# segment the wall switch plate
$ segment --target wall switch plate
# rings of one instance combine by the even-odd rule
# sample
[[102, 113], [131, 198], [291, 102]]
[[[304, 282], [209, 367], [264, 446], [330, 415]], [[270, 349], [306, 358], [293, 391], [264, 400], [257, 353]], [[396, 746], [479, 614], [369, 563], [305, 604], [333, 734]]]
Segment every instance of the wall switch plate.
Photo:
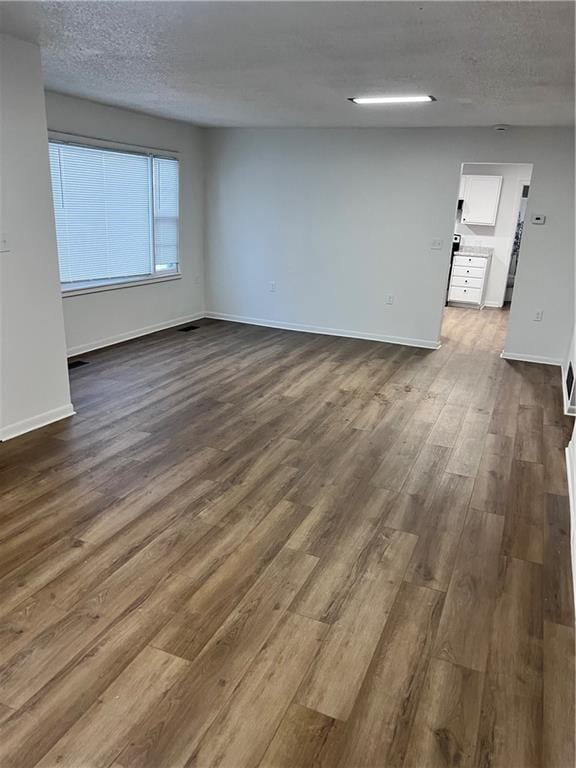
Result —
[[530, 219], [532, 224], [537, 225], [544, 225], [546, 221], [546, 215], [540, 214], [532, 214]]
[[268, 282], [268, 289], [270, 293], [276, 292], [276, 282], [273, 280], [269, 281]]
[[432, 250], [441, 250], [443, 247], [443, 239], [437, 238], [435, 238], [431, 240], [430, 247]]
[[536, 310], [535, 314], [534, 315], [534, 321], [537, 322], [541, 322], [543, 319], [544, 310]]
[[385, 297], [385, 303], [388, 305], [392, 305], [394, 301], [394, 296], [391, 294], [386, 294]]

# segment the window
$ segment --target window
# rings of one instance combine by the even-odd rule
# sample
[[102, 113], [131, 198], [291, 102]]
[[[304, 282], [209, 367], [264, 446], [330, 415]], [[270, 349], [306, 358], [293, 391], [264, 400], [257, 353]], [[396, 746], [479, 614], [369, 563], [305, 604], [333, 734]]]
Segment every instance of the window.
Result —
[[178, 274], [179, 184], [179, 165], [177, 159], [50, 141], [49, 148], [61, 285], [64, 291], [75, 290], [161, 277]]

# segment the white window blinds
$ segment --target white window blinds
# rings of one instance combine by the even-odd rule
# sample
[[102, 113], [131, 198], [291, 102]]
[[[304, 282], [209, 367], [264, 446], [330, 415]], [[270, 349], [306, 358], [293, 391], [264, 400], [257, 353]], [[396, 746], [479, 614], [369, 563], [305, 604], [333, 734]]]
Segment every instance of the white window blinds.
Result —
[[51, 142], [49, 148], [61, 281], [65, 289], [95, 281], [116, 282], [178, 271], [178, 216], [179, 178], [177, 160], [91, 147]]
[[176, 270], [178, 266], [179, 179], [179, 167], [177, 161], [169, 159], [153, 157], [154, 222], [155, 262], [157, 271]]

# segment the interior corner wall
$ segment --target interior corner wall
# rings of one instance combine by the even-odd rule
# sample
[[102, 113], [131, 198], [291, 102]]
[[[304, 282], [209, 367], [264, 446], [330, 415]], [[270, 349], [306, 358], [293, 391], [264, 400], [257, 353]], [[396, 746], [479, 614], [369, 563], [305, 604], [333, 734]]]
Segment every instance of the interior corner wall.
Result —
[[46, 92], [47, 121], [49, 130], [144, 147], [177, 151], [180, 162], [180, 234], [179, 250], [181, 279], [63, 297], [66, 338], [69, 355], [76, 354], [192, 320], [204, 316], [204, 195], [203, 130], [182, 122], [172, 121], [56, 93]]
[[[448, 272], [461, 165], [465, 162], [500, 163], [529, 163], [534, 165], [527, 217], [534, 212], [547, 215], [546, 226], [527, 225], [523, 239], [505, 353], [510, 357], [561, 363], [571, 334], [571, 309], [574, 299], [574, 174], [573, 128], [521, 128], [499, 133], [488, 129], [240, 129], [209, 129], [207, 187], [207, 306], [211, 315], [252, 322], [435, 346], [439, 337]], [[543, 322], [533, 322], [536, 309], [545, 311]], [[435, 239], [443, 240], [441, 249], [431, 247]], [[384, 301], [387, 294], [394, 296], [392, 305]]]
[[[573, 578], [573, 594], [576, 601], [576, 423], [573, 423], [571, 439], [566, 449], [566, 455], [567, 475], [570, 503], [572, 572]], [[570, 362], [575, 372], [576, 370], [576, 318], [572, 321], [573, 331], [572, 337], [567, 352], [563, 367], [562, 383], [565, 399], [566, 407], [569, 403], [566, 393], [566, 376]]]
[[73, 411], [70, 401], [63, 320], [49, 170], [46, 121], [40, 54], [37, 46], [0, 34], [0, 228], [10, 251], [0, 253], [0, 438], [5, 439], [70, 415]]

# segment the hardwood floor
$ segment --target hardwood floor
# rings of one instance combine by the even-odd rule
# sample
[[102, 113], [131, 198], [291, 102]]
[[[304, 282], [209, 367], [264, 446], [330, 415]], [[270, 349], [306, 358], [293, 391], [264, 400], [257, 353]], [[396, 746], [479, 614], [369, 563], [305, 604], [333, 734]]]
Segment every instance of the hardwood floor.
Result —
[[5, 768], [196, 768], [212, 766], [239, 768], [573, 768], [574, 762], [574, 621], [569, 549], [569, 516], [564, 451], [573, 423], [563, 416], [559, 369], [501, 360], [506, 312], [451, 309], [446, 312], [443, 347], [435, 351], [207, 321], [187, 334], [174, 329], [82, 357], [90, 363], [71, 371], [75, 418], [0, 445], [0, 767]]

